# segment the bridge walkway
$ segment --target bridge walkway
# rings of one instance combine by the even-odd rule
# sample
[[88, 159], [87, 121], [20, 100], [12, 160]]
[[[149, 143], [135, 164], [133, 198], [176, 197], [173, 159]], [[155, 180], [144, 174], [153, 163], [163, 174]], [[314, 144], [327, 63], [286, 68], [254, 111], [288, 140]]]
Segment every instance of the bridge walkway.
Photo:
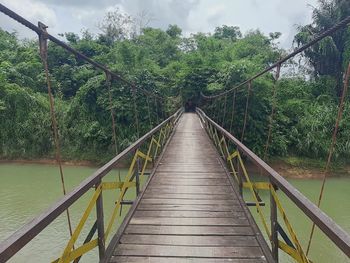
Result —
[[182, 116], [176, 129], [153, 176], [122, 234], [109, 262], [229, 262], [258, 263], [273, 262], [268, 248], [249, 211], [233, 186], [232, 182], [222, 164], [219, 156], [202, 126], [196, 114], [187, 113]]

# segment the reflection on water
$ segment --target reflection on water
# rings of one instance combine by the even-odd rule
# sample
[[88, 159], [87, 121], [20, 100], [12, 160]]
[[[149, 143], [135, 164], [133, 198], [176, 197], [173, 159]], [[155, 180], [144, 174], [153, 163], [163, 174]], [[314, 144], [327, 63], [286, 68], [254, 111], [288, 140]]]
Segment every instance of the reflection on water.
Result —
[[[60, 180], [57, 167], [49, 165], [43, 165], [27, 164], [23, 165], [15, 164], [0, 164], [0, 242], [35, 216], [50, 206], [62, 196]], [[20, 263], [25, 262], [50, 262], [59, 256], [67, 242], [69, 236], [65, 214], [61, 215], [49, 226], [8, 262]], [[322, 209], [347, 231], [350, 232], [350, 178], [330, 178], [327, 182]], [[349, 262], [348, 258], [327, 239], [320, 231], [316, 231], [311, 250], [311, 259], [316, 263], [340, 262]], [[280, 198], [287, 214], [303, 246], [306, 246], [311, 226], [310, 222], [283, 194], [279, 193]], [[67, 189], [70, 190], [91, 174], [96, 168], [66, 166], [64, 170], [66, 179]], [[317, 180], [294, 180], [289, 180], [296, 188], [313, 201], [317, 198], [321, 182]], [[70, 208], [73, 226], [76, 226], [92, 194], [91, 190]], [[114, 202], [118, 195], [117, 190], [103, 191], [103, 196], [105, 212], [105, 222], [109, 218]], [[91, 227], [95, 218], [95, 210], [83, 230], [78, 245], [84, 239]], [[83, 257], [81, 262], [98, 262], [97, 252], [94, 251]], [[265, 215], [269, 216], [268, 202], [269, 198], [268, 192], [259, 191], [261, 196], [268, 206], [264, 208]], [[117, 180], [119, 171], [113, 171], [107, 176], [105, 181]], [[281, 262], [294, 262], [281, 252]], [[130, 191], [126, 199], [130, 200], [135, 196], [134, 191]], [[258, 219], [255, 209], [251, 208], [253, 215]], [[121, 176], [125, 176], [126, 170], [120, 170]], [[246, 193], [245, 197], [249, 198], [250, 194]], [[127, 212], [124, 208], [122, 215]], [[116, 229], [118, 224], [114, 224]]]

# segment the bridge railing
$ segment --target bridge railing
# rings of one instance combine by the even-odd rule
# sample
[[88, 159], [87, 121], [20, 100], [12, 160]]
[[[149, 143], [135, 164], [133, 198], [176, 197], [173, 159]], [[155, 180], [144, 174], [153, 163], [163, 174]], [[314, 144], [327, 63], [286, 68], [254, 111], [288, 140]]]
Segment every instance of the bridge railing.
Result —
[[[79, 262], [80, 258], [86, 253], [97, 247], [98, 247], [100, 259], [103, 259], [106, 251], [106, 241], [111, 234], [111, 230], [115, 225], [122, 205], [131, 205], [132, 201], [124, 199], [125, 195], [129, 189], [135, 189], [137, 196], [141, 191], [141, 179], [145, 176], [146, 170], [150, 164], [154, 165], [156, 160], [169, 137], [183, 110], [179, 109], [176, 113], [172, 115], [139, 139], [95, 172], [48, 209], [18, 230], [7, 239], [0, 244], [0, 262], [5, 262], [8, 260], [48, 226], [59, 216], [82, 197], [89, 191], [93, 190], [92, 196], [88, 204], [86, 209], [73, 232], [61, 256], [52, 262]], [[129, 158], [131, 153], [133, 156], [130, 166], [126, 175], [123, 181], [104, 182], [101, 180], [119, 164]], [[117, 194], [111, 215], [105, 228], [104, 224], [104, 209], [103, 205], [102, 194], [104, 190], [114, 190]], [[94, 207], [96, 207], [96, 219], [82, 245], [75, 244], [80, 234], [90, 215]], [[96, 233], [97, 231], [97, 238], [93, 239]]]
[[[278, 190], [282, 191], [324, 234], [341, 250], [350, 258], [350, 235], [339, 226], [313, 203], [296, 189], [285, 179], [231, 134], [207, 116], [200, 108], [196, 110], [204, 127], [216, 146], [236, 183], [239, 192], [243, 198], [243, 189], [246, 188], [251, 192], [254, 202], [246, 204], [249, 206], [255, 206], [262, 223], [262, 226], [271, 244], [271, 251], [274, 259], [278, 262], [278, 249], [282, 250], [288, 254], [298, 262], [312, 262], [304, 251], [280, 201], [277, 194]], [[261, 170], [263, 174], [268, 176], [268, 182], [253, 182], [246, 169], [242, 156], [244, 156], [252, 162]], [[270, 194], [270, 223], [264, 215], [263, 207], [265, 204], [259, 195], [258, 190], [267, 190]], [[282, 224], [279, 223], [279, 219], [282, 219], [287, 231], [283, 229]], [[233, 152], [230, 152], [230, 143], [233, 147]], [[281, 241], [279, 237], [283, 237]]]

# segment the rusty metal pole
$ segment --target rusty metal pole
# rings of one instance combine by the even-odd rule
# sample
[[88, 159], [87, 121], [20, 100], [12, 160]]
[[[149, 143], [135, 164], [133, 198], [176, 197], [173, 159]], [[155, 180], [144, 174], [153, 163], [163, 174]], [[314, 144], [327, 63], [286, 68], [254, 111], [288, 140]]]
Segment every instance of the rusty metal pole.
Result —
[[273, 96], [272, 107], [270, 116], [269, 121], [269, 125], [268, 134], [266, 142], [264, 151], [264, 155], [263, 159], [266, 160], [268, 152], [269, 145], [271, 137], [273, 126], [273, 121], [276, 107], [277, 101], [277, 83], [280, 76], [281, 63], [280, 65], [279, 63], [276, 69], [276, 74], [274, 79], [273, 88]]
[[158, 109], [158, 102], [156, 98], [154, 98], [155, 108], [156, 113], [156, 117], [157, 125], [159, 124], [159, 120]]
[[150, 105], [149, 98], [148, 96], [146, 97], [147, 101], [147, 106], [148, 114], [150, 129], [153, 127], [153, 124], [151, 116]]
[[251, 81], [249, 81], [248, 84], [248, 91], [246, 101], [245, 111], [244, 120], [242, 131], [241, 137], [241, 141], [242, 143], [244, 138], [245, 132], [247, 121], [248, 115], [249, 99], [250, 94], [251, 90]]
[[106, 84], [108, 89], [109, 99], [110, 112], [112, 123], [112, 135], [114, 144], [115, 152], [116, 156], [118, 153], [118, 146], [116, 132], [115, 118], [115, 114], [113, 106], [112, 96], [111, 87], [111, 83], [112, 79], [110, 73], [109, 74], [106, 70], [105, 72], [106, 80]]
[[220, 126], [225, 127], [224, 125], [225, 123], [226, 114], [227, 100], [227, 95], [225, 95], [224, 100], [224, 113], [223, 114], [222, 125]]
[[[336, 144], [337, 136], [338, 131], [340, 122], [341, 121], [344, 109], [344, 105], [347, 92], [349, 84], [350, 72], [350, 61], [349, 63], [344, 78], [344, 84], [340, 102], [339, 103], [338, 112], [334, 130], [332, 136], [332, 141], [330, 146], [326, 165], [323, 178], [319, 196], [317, 206], [320, 207], [323, 196], [326, 180], [328, 176], [330, 168], [332, 156], [333, 156], [334, 150]], [[308, 255], [310, 249], [313, 236], [315, 228], [315, 223], [313, 222], [311, 231], [307, 248], [306, 255]]]
[[[50, 105], [50, 110], [51, 120], [54, 138], [55, 149], [55, 153], [56, 161], [59, 167], [61, 183], [63, 194], [66, 195], [66, 190], [64, 177], [62, 165], [61, 154], [59, 139], [58, 129], [56, 115], [55, 113], [54, 100], [52, 93], [51, 84], [48, 65], [48, 34], [46, 30], [47, 26], [40, 22], [38, 22], [38, 27], [42, 30], [38, 33], [39, 37], [39, 41], [40, 55], [44, 68], [47, 85], [48, 94]], [[72, 236], [72, 228], [69, 210], [67, 207], [66, 211], [67, 217], [70, 236]]]
[[221, 99], [220, 97], [217, 101], [215, 109], [215, 117], [214, 121], [217, 123], [219, 123], [220, 115], [220, 99]]
[[160, 107], [161, 117], [161, 121], [162, 121], [166, 118], [165, 115], [164, 106], [162, 102], [160, 102]]
[[141, 137], [140, 136], [139, 125], [138, 113], [136, 103], [136, 89], [132, 87], [132, 91], [133, 103], [134, 115], [136, 128], [137, 134], [137, 138]]
[[208, 106], [209, 113], [211, 118], [214, 119], [214, 115], [215, 109], [214, 103], [212, 101], [207, 103], [210, 103]]
[[229, 131], [232, 135], [233, 120], [234, 120], [235, 107], [236, 93], [236, 89], [234, 90], [233, 99], [232, 110], [231, 114], [231, 118]]

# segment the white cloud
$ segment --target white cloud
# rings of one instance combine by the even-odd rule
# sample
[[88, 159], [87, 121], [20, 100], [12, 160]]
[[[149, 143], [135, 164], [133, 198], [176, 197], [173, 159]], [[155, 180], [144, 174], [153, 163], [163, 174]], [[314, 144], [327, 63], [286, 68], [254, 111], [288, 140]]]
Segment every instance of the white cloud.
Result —
[[[295, 0], [292, 2], [281, 0], [271, 0], [267, 1], [257, 0], [248, 0], [244, 1], [234, 0], [224, 0], [218, 1], [202, 0], [197, 7], [192, 10], [187, 20], [188, 32], [205, 31], [213, 31], [216, 27], [224, 24], [229, 25], [236, 25], [240, 27], [243, 32], [252, 29], [259, 29], [265, 33], [276, 32], [281, 32], [282, 36], [280, 40], [283, 47], [289, 48], [292, 41], [292, 37], [295, 33], [295, 24], [304, 24], [310, 22], [311, 16], [311, 10], [307, 7], [307, 3], [303, 0]], [[317, 0], [308, 0], [309, 3], [315, 4]]]
[[[10, 9], [16, 12], [28, 20], [36, 25], [38, 21], [42, 21], [43, 23], [47, 25], [51, 28], [55, 28], [58, 22], [55, 11], [44, 3], [40, 2], [36, 2], [32, 0], [2, 0], [3, 4]], [[0, 18], [0, 23], [2, 28], [9, 31], [15, 31], [19, 32], [19, 37], [32, 37], [36, 35], [31, 31], [15, 21], [1, 13]]]
[[[265, 33], [274, 32], [282, 32], [281, 45], [286, 48], [290, 48], [293, 37], [296, 32], [295, 24], [304, 24], [310, 22], [311, 16], [311, 9], [308, 4], [315, 5], [318, 0], [295, 0], [291, 1], [279, 0], [270, 0], [266, 1], [260, 0], [187, 0], [101, 0], [97, 1], [87, 0], [3, 0], [4, 4], [36, 24], [39, 19], [49, 26], [49, 32], [55, 34], [67, 32], [73, 32], [80, 33], [82, 28], [87, 28], [95, 33], [99, 32], [96, 25], [101, 21], [106, 11], [116, 6], [122, 10], [132, 15], [145, 11], [152, 15], [154, 19], [150, 25], [164, 29], [170, 24], [176, 24], [182, 28], [185, 35], [198, 32], [213, 32], [216, 26], [227, 25], [238, 25], [244, 33], [250, 29], [259, 29]], [[16, 29], [21, 36], [27, 36], [30, 30], [23, 30], [23, 26], [2, 15], [0, 17], [1, 26], [7, 30]]]

